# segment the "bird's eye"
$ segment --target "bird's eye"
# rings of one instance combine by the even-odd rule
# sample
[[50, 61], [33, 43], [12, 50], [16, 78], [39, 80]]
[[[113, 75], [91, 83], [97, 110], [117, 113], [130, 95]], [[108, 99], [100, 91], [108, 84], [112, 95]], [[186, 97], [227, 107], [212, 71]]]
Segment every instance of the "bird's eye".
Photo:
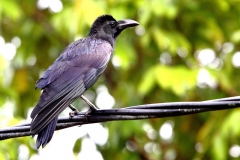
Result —
[[110, 22], [111, 27], [115, 27], [116, 25], [116, 23], [114, 22]]

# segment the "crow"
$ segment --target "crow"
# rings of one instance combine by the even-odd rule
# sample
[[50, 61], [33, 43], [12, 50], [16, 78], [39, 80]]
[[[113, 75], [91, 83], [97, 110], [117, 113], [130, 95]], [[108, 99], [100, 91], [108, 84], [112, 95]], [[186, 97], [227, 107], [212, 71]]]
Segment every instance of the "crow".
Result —
[[97, 18], [92, 25], [89, 33], [87, 37], [76, 41], [67, 46], [65, 49], [50, 67], [45, 72], [42, 76], [36, 83], [36, 88], [41, 88], [42, 93], [37, 104], [34, 108], [31, 114], [32, 121], [30, 129], [33, 136], [37, 134], [36, 148], [38, 149], [42, 144], [42, 149], [49, 143], [54, 133], [58, 119], [58, 115], [74, 101], [80, 97], [87, 102], [92, 109], [96, 109], [83, 95], [84, 92], [94, 84], [106, 68], [109, 61], [114, 51], [116, 40], [120, 33], [127, 28], [136, 26], [140, 23], [130, 19], [116, 21], [111, 15], [102, 15]]

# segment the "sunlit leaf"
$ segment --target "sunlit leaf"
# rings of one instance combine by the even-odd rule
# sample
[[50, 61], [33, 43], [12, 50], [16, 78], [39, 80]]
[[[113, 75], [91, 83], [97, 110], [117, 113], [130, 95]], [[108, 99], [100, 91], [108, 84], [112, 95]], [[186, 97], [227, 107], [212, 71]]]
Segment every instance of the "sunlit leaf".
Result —
[[175, 94], [179, 95], [183, 95], [187, 90], [189, 90], [193, 89], [196, 85], [196, 80], [198, 71], [196, 70], [192, 70], [186, 67], [181, 66], [177, 67], [171, 67], [159, 65], [155, 67], [155, 78], [158, 83], [158, 85], [164, 89], [168, 89], [172, 90]]
[[217, 136], [213, 138], [213, 144], [212, 151], [214, 159], [226, 159], [227, 155], [227, 145], [226, 140], [225, 138], [220, 136]]
[[7, 15], [8, 16], [10, 16], [10, 18], [17, 19], [21, 16], [22, 13], [20, 8], [18, 4], [17, 4], [13, 1], [9, 0], [11, 1], [6, 0], [2, 0], [1, 2], [0, 0], [0, 14], [1, 12]]
[[140, 83], [138, 91], [141, 94], [146, 95], [153, 87], [155, 83], [155, 68], [153, 68], [149, 69], [144, 75], [143, 78]]
[[224, 136], [225, 134], [225, 136], [229, 135], [229, 132], [231, 132], [231, 136], [237, 136], [240, 132], [240, 127], [238, 124], [237, 126], [235, 122], [239, 122], [240, 120], [240, 110], [238, 109], [235, 111], [230, 113], [225, 119], [225, 120], [222, 125], [221, 129], [220, 129]]
[[[100, 15], [104, 14], [104, 10], [103, 10], [106, 4], [101, 1], [86, 0], [83, 0], [79, 1], [75, 1], [75, 5], [74, 12], [77, 13], [78, 13], [78, 16], [84, 18], [84, 19], [90, 27], [92, 24], [96, 17], [98, 17]], [[81, 16], [79, 15], [80, 12]]]
[[163, 50], [168, 48], [169, 47], [171, 42], [170, 41], [167, 35], [162, 29], [158, 28], [153, 28], [152, 31], [152, 35], [154, 39], [157, 46], [158, 46], [159, 50]]
[[120, 58], [121, 62], [121, 67], [124, 69], [131, 67], [129, 66], [134, 64], [136, 60], [136, 56], [135, 51], [132, 46], [128, 43], [127, 39], [122, 39], [118, 41], [120, 41], [120, 43], [118, 43], [116, 47], [116, 51], [115, 54]]
[[231, 40], [235, 43], [240, 43], [240, 30], [236, 30], [238, 31], [234, 31], [231, 37]]

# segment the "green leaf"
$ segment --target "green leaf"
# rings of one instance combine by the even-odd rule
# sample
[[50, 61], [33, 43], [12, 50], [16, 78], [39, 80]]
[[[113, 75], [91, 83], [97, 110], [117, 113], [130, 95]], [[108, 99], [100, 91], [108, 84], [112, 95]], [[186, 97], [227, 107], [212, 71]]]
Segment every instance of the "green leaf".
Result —
[[167, 49], [170, 45], [171, 42], [170, 41], [168, 36], [165, 31], [156, 27], [155, 26], [152, 30], [152, 35], [157, 46], [158, 46], [159, 50], [163, 50]]
[[238, 135], [240, 132], [240, 126], [235, 124], [237, 123], [235, 122], [240, 122], [240, 110], [235, 110], [233, 111], [226, 117], [224, 122], [223, 123], [221, 129], [221, 133], [225, 135], [226, 136], [230, 135], [228, 134], [231, 133], [231, 136], [238, 136]]
[[240, 30], [236, 30], [236, 31], [232, 33], [231, 40], [232, 41], [235, 43], [240, 43]]
[[144, 74], [143, 80], [140, 81], [140, 85], [139, 86], [138, 91], [141, 95], [145, 95], [153, 88], [155, 83], [156, 83], [155, 80], [155, 69], [154, 67], [150, 69], [145, 73]]
[[73, 150], [74, 153], [77, 154], [80, 152], [82, 143], [82, 138], [78, 138], [80, 139], [77, 139], [74, 145]]
[[227, 146], [226, 139], [221, 136], [215, 136], [213, 139], [213, 144], [212, 151], [214, 159], [223, 160], [223, 159], [227, 159], [227, 149], [228, 151]]
[[196, 87], [197, 77], [198, 71], [197, 69], [193, 70], [183, 66], [173, 67], [165, 66], [161, 65], [157, 65], [155, 68], [155, 78], [159, 86], [163, 88], [164, 89], [169, 89], [173, 91], [176, 94], [180, 96], [185, 94], [187, 90], [190, 90]]
[[20, 5], [16, 5], [18, 4], [14, 2], [16, 1], [6, 0], [1, 0], [0, 3], [0, 14], [1, 12], [15, 20], [16, 19], [20, 18], [20, 17], [22, 14], [21, 10], [19, 6]]

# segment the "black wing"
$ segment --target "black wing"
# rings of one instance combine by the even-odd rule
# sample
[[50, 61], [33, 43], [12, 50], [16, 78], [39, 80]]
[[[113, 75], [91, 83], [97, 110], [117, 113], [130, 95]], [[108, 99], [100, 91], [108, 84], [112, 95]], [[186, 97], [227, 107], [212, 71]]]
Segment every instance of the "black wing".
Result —
[[39, 80], [36, 85], [37, 88], [43, 89], [43, 92], [38, 103], [34, 109], [31, 114], [31, 118], [33, 118], [33, 121], [31, 125], [31, 130], [35, 135], [40, 131], [61, 112], [70, 104], [77, 98], [81, 96], [85, 90], [92, 86], [106, 67], [108, 62], [110, 59], [113, 52], [112, 46], [107, 42], [103, 40], [86, 38], [77, 41], [69, 45], [63, 52], [59, 57], [47, 70]]

